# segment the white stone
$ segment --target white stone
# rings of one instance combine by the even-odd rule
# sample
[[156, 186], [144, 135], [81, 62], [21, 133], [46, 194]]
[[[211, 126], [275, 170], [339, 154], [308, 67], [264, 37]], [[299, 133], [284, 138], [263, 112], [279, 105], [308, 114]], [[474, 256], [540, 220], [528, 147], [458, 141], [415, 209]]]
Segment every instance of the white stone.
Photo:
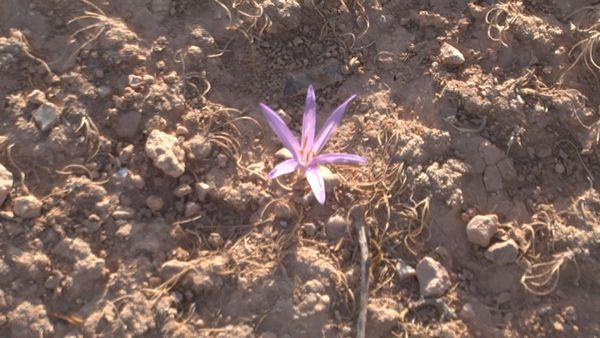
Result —
[[440, 49], [440, 55], [442, 63], [446, 65], [457, 66], [462, 64], [466, 61], [463, 55], [458, 49], [451, 45], [447, 43], [443, 43]]
[[13, 177], [12, 173], [5, 168], [1, 163], [0, 166], [0, 206], [1, 206], [9, 195], [13, 185]]
[[205, 201], [208, 194], [210, 190], [210, 186], [206, 183], [202, 182], [196, 182], [194, 186], [198, 199], [201, 202]]
[[33, 112], [33, 117], [39, 128], [43, 131], [48, 131], [60, 116], [60, 111], [57, 106], [53, 104], [48, 102], [41, 105], [38, 109]]

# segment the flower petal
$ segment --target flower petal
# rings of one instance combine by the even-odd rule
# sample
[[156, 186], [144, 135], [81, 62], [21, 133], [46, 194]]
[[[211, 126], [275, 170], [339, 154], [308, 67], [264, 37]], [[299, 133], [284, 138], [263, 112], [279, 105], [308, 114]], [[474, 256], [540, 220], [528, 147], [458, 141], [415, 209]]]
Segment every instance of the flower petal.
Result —
[[298, 163], [295, 159], [289, 159], [282, 162], [277, 165], [269, 172], [268, 177], [269, 179], [273, 179], [282, 175], [288, 174], [296, 170]]
[[299, 158], [298, 154], [299, 146], [298, 142], [290, 130], [285, 123], [278, 114], [264, 103], [260, 103], [260, 107], [263, 112], [265, 118], [269, 124], [284, 146], [291, 152], [295, 159]]
[[316, 98], [314, 89], [312, 85], [309, 85], [307, 92], [306, 100], [303, 118], [302, 131], [301, 145], [300, 145], [302, 149], [311, 149], [313, 144], [314, 140], [316, 125]]
[[323, 205], [325, 202], [326, 197], [325, 194], [325, 190], [324, 179], [319, 170], [319, 166], [312, 166], [307, 169], [305, 174], [309, 184], [318, 202]]
[[311, 165], [330, 164], [346, 163], [353, 164], [366, 164], [368, 160], [358, 155], [342, 153], [329, 153], [327, 154], [323, 154], [319, 155], [312, 160]]
[[331, 136], [337, 125], [341, 121], [342, 117], [351, 101], [357, 96], [353, 95], [345, 101], [339, 106], [334, 110], [325, 122], [323, 126], [319, 132], [313, 145], [313, 149], [314, 153], [318, 154], [323, 147]]

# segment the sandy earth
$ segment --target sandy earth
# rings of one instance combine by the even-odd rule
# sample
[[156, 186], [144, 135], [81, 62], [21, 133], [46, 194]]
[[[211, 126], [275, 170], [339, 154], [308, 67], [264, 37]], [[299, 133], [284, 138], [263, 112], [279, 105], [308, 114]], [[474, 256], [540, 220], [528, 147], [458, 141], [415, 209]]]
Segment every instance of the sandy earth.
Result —
[[[403, 1], [217, 0], [1, 0], [0, 15], [0, 337], [168, 336], [173, 337], [349, 337], [357, 334], [361, 280], [357, 224], [366, 226], [370, 256], [366, 337], [600, 336], [600, 231], [599, 72], [600, 7], [588, 0], [508, 2], [453, 0]], [[363, 155], [370, 162], [364, 166], [335, 166], [326, 177], [327, 203], [319, 205], [302, 177], [290, 175], [270, 182], [265, 174], [286, 155], [257, 108], [261, 100], [278, 110], [294, 131], [299, 132], [307, 84], [317, 87], [319, 124], [331, 110], [353, 93], [359, 94], [326, 149]]]

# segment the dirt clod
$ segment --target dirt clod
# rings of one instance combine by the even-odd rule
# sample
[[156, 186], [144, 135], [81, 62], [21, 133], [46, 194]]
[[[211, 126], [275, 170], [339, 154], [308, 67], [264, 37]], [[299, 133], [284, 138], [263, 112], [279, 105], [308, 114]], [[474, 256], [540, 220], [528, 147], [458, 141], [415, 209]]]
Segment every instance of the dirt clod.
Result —
[[367, 322], [366, 337], [385, 337], [389, 335], [392, 329], [396, 324], [398, 320], [399, 316], [398, 312], [394, 309], [387, 306], [382, 306], [379, 304], [369, 304], [367, 311]]
[[50, 336], [54, 335], [54, 327], [49, 320], [46, 310], [42, 304], [34, 305], [26, 301], [19, 305], [12, 311], [8, 315], [11, 336], [20, 337], [27, 337]]
[[173, 177], [179, 177], [184, 173], [185, 169], [185, 161], [184, 163], [185, 154], [184, 150], [180, 147], [176, 138], [159, 130], [153, 130], [148, 137], [145, 148], [147, 156], [151, 158], [156, 166], [166, 174]]
[[184, 148], [186, 149], [187, 155], [190, 159], [205, 159], [209, 157], [212, 151], [212, 147], [211, 143], [206, 140], [206, 138], [201, 135], [197, 134], [190, 139], [184, 143]]

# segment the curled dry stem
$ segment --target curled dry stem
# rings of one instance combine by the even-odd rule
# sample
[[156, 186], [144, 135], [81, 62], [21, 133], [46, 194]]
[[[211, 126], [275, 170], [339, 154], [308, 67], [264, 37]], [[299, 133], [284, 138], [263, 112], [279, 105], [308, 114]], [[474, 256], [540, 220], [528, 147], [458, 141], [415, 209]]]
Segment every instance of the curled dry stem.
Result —
[[547, 295], [553, 292], [557, 287], [560, 277], [560, 270], [563, 264], [567, 261], [573, 261], [575, 265], [579, 276], [579, 268], [575, 258], [575, 254], [572, 250], [568, 249], [566, 251], [555, 255], [551, 261], [534, 264], [527, 268], [521, 279], [521, 283], [527, 291], [539, 296]]
[[53, 76], [54, 74], [46, 62], [42, 59], [33, 55], [30, 51], [31, 47], [28, 41], [23, 33], [17, 30], [13, 30], [12, 35], [17, 38], [22, 45], [22, 50], [23, 52], [26, 56], [42, 65], [45, 70], [48, 74], [48, 75]]
[[12, 156], [12, 149], [15, 145], [16, 144], [12, 143], [7, 146], [7, 151], [6, 149], [8, 159], [10, 164], [16, 169], [19, 175], [20, 179], [20, 187], [23, 193], [27, 194], [28, 193], [28, 189], [25, 182], [26, 177], [25, 172], [20, 168], [22, 167], [18, 166], [16, 162]]
[[506, 40], [506, 33], [517, 18], [521, 15], [522, 9], [522, 1], [510, 1], [497, 3], [486, 13], [485, 20], [488, 25], [488, 29], [487, 33], [489, 38], [493, 41], [498, 42], [507, 47], [509, 46]]

